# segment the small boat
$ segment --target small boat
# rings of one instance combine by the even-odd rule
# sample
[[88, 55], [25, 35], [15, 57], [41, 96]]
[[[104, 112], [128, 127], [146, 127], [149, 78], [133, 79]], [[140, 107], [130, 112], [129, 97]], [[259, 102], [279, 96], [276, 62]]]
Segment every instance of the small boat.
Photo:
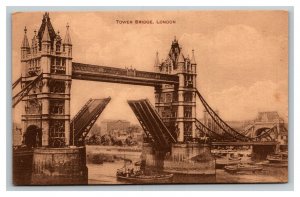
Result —
[[148, 175], [144, 174], [144, 171], [142, 170], [141, 169], [142, 164], [140, 162], [136, 162], [135, 161], [134, 166], [138, 166], [141, 168], [129, 167], [127, 166], [125, 161], [125, 165], [120, 169], [118, 169], [116, 174], [117, 180], [122, 181], [139, 184], [145, 184], [154, 183], [152, 184], [161, 183], [171, 183], [173, 179], [173, 174], [150, 174]]
[[241, 159], [239, 158], [221, 157], [223, 158], [217, 158], [216, 161], [216, 168], [219, 169], [223, 169], [225, 166], [230, 165], [235, 165], [241, 163]]
[[270, 163], [287, 164], [288, 162], [288, 154], [285, 152], [280, 152], [280, 153], [268, 155], [267, 158], [267, 159]]
[[161, 174], [149, 175], [145, 175], [141, 173], [137, 172], [133, 173], [128, 173], [120, 172], [118, 171], [116, 176], [119, 181], [124, 181], [132, 183], [142, 184], [146, 184], [152, 183], [156, 184], [157, 183], [171, 183], [173, 178], [173, 174]]
[[251, 172], [255, 173], [256, 171], [260, 171], [264, 168], [262, 167], [257, 165], [251, 164], [239, 164], [235, 165], [229, 165], [224, 167], [225, 170], [230, 173], [247, 172]]
[[229, 157], [228, 160], [235, 161], [240, 161], [241, 159], [241, 157]]
[[229, 155], [228, 160], [234, 161], [238, 161], [241, 160], [241, 157], [237, 155], [239, 154], [232, 153], [230, 154]]
[[213, 154], [216, 159], [220, 159], [224, 157], [224, 155], [220, 153], [215, 153], [217, 154]]

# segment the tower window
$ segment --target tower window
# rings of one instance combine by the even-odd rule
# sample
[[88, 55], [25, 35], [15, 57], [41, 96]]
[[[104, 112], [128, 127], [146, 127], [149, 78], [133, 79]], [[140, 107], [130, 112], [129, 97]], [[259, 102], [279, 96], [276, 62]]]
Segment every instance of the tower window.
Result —
[[191, 87], [192, 89], [193, 85], [193, 80], [192, 76], [188, 75], [186, 76], [185, 77], [185, 86], [187, 87]]
[[191, 141], [192, 139], [192, 123], [190, 122], [184, 122], [184, 141]]
[[62, 43], [58, 42], [56, 44], [56, 51], [59, 52], [61, 48], [61, 44]]
[[184, 101], [187, 102], [191, 102], [193, 98], [193, 96], [192, 92], [185, 92], [184, 95]]
[[60, 101], [61, 100], [51, 100], [50, 103], [50, 114], [64, 114], [64, 100]]
[[178, 93], [176, 92], [174, 93], [173, 94], [173, 101], [176, 101], [174, 102], [178, 101]]
[[52, 80], [48, 82], [50, 83], [49, 84], [50, 92], [53, 93], [64, 93], [65, 91], [65, 83], [64, 81], [56, 80]]
[[[65, 60], [61, 58], [57, 57], [55, 58], [51, 58], [51, 73], [58, 74], [65, 74], [66, 72], [66, 66], [64, 65], [63, 64], [65, 64], [64, 62]], [[62, 65], [60, 64], [62, 63]]]
[[171, 93], [167, 93], [169, 94], [166, 94], [166, 102], [172, 102], [172, 97]]
[[60, 58], [56, 58], [56, 65], [60, 65]]
[[63, 120], [50, 120], [49, 135], [49, 145], [52, 147], [63, 147], [65, 144], [65, 121]]
[[53, 56], [51, 59], [51, 66], [54, 65], [55, 58]]
[[184, 106], [184, 116], [185, 118], [189, 118], [192, 117], [192, 107], [190, 106]]

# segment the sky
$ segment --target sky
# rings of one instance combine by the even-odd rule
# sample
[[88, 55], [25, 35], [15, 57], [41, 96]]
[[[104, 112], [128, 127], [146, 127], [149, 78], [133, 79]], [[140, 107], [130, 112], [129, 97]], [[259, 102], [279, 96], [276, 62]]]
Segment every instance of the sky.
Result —
[[[288, 121], [288, 13], [284, 11], [121, 11], [117, 12], [103, 11], [101, 12], [50, 12], [51, 21], [55, 31], [59, 31], [62, 38], [64, 38], [67, 22], [70, 26], [70, 31], [73, 47], [73, 61], [77, 62], [123, 68], [131, 66], [138, 70], [153, 71], [156, 51], [159, 51], [159, 59], [165, 59], [170, 48], [171, 43], [175, 36], [181, 45], [185, 55], [190, 55], [194, 48], [197, 65], [197, 87], [212, 108], [219, 111], [220, 116], [225, 120], [245, 120], [254, 119], [259, 111], [277, 111], [284, 120]], [[71, 94], [71, 117], [75, 115], [89, 98], [101, 98], [110, 96], [112, 100], [101, 115], [98, 122], [104, 119], [123, 119], [138, 123], [126, 100], [148, 98], [154, 105], [154, 88], [149, 87], [108, 83], [73, 80]], [[40, 28], [43, 12], [31, 12], [27, 13], [14, 13], [12, 23], [12, 47], [13, 71], [12, 82], [20, 76], [20, 48], [24, 33], [24, 25], [28, 30], [27, 34], [30, 44], [35, 30]], [[14, 110], [14, 120], [19, 123], [22, 105], [20, 103]], [[197, 99], [197, 117], [201, 119], [203, 107]], [[154, 24], [134, 24], [135, 20], [152, 20]], [[176, 22], [172, 24], [156, 24], [157, 20], [169, 20]], [[133, 24], [118, 24], [115, 20], [128, 21], [132, 20]]]

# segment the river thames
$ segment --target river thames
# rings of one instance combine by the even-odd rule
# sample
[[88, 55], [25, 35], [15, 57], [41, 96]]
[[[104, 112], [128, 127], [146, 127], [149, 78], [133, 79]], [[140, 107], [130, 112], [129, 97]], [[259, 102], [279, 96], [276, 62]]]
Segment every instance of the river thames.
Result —
[[[99, 153], [107, 155], [114, 155], [114, 158], [118, 158], [108, 162], [103, 162], [103, 164], [95, 164], [91, 162], [89, 158], [87, 159], [88, 175], [88, 184], [131, 184], [126, 182], [121, 182], [117, 180], [116, 175], [117, 170], [124, 166], [124, 160], [120, 159], [124, 157], [128, 159], [132, 160], [133, 163], [139, 160], [141, 152], [136, 152], [132, 151], [128, 152], [126, 151], [122, 152], [114, 150], [107, 149], [103, 149], [100, 147], [87, 147], [87, 157], [91, 157], [92, 154]], [[288, 181], [288, 171], [287, 167], [277, 167], [265, 165], [266, 161], [261, 161], [263, 162], [255, 163], [263, 167], [263, 170], [255, 173], [249, 172], [240, 173], [236, 174], [232, 174], [227, 172], [223, 169], [216, 169], [216, 174], [215, 181], [209, 183], [280, 183]]]

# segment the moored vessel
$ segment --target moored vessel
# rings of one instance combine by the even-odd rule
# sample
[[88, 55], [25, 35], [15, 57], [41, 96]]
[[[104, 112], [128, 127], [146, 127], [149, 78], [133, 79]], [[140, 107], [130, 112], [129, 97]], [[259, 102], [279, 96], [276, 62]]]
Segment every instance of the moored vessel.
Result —
[[248, 172], [252, 172], [254, 173], [258, 171], [260, 171], [264, 168], [262, 167], [257, 165], [251, 164], [238, 164], [236, 165], [229, 165], [224, 167], [225, 171], [229, 172], [230, 173]]
[[280, 152], [280, 153], [268, 155], [267, 158], [267, 160], [271, 163], [287, 163], [288, 161], [288, 153], [284, 152]]
[[169, 173], [157, 172], [153, 173], [147, 172], [149, 173], [145, 173], [143, 168], [144, 168], [143, 162], [139, 161], [134, 163], [130, 162], [127, 166], [128, 161], [124, 160], [124, 162], [125, 162], [123, 167], [117, 170], [116, 176], [118, 181], [122, 181], [130, 183], [139, 184], [149, 184], [168, 183], [172, 183], [173, 178], [173, 174]]
[[163, 174], [145, 175], [141, 172], [143, 171], [133, 172], [126, 173], [128, 172], [122, 172], [118, 171], [116, 176], [119, 181], [124, 181], [132, 183], [141, 184], [150, 184], [167, 183], [171, 183], [173, 178], [173, 174]]

